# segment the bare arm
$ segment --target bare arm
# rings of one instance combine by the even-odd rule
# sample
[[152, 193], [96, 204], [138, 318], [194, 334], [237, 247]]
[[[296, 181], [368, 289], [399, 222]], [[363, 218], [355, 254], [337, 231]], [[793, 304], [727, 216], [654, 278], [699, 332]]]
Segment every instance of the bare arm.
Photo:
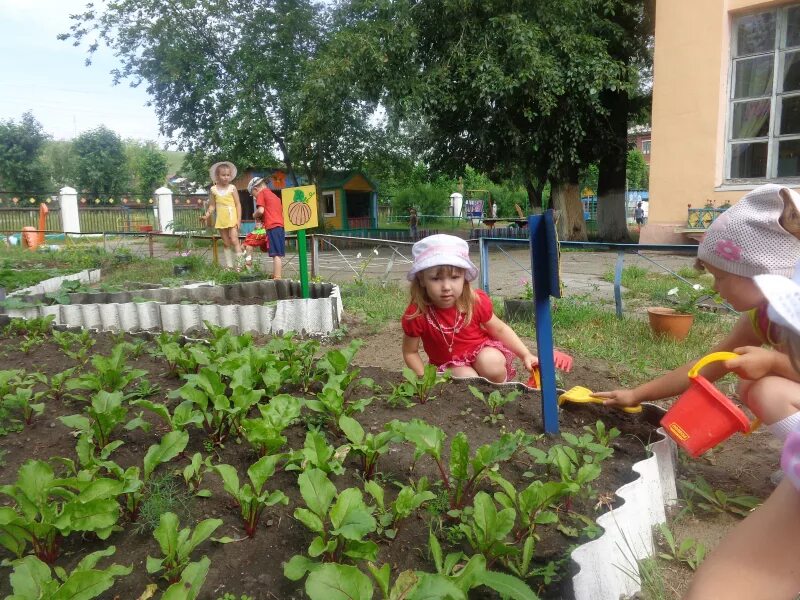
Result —
[[405, 334], [404, 333], [402, 351], [405, 364], [419, 376], [424, 375], [424, 365], [419, 353], [420, 337], [411, 337]]
[[[689, 387], [688, 371], [698, 361], [695, 359], [659, 377], [633, 389], [627, 389], [599, 392], [593, 395], [607, 399], [604, 404], [612, 406], [636, 406], [643, 402], [651, 402], [679, 395]], [[708, 352], [732, 351], [739, 347], [747, 345], [757, 345], [761, 343], [754, 331], [747, 315], [742, 315], [739, 319], [730, 333], [718, 344]], [[723, 362], [714, 362], [703, 368], [701, 372], [704, 377], [713, 383], [729, 371]]]
[[201, 218], [202, 221], [207, 221], [209, 218], [212, 212], [214, 212], [216, 208], [215, 203], [215, 194], [213, 193], [214, 187], [213, 185], [209, 192], [209, 203], [206, 210], [204, 214]]
[[233, 193], [233, 197], [236, 210], [237, 220], [237, 227], [241, 230], [242, 213], [240, 200], [239, 196], [238, 191], [234, 186]]
[[490, 320], [483, 324], [484, 328], [491, 337], [501, 342], [520, 358], [529, 371], [539, 363], [538, 359], [525, 345], [512, 328], [493, 314]]

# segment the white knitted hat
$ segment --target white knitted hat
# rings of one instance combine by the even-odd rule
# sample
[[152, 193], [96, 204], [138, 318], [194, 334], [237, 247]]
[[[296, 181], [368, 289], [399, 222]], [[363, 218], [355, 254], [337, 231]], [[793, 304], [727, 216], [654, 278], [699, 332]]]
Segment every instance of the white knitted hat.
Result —
[[800, 241], [781, 226], [779, 220], [784, 208], [784, 202], [779, 194], [782, 189], [786, 189], [800, 211], [800, 195], [784, 186], [773, 184], [766, 184], [751, 191], [736, 204], [721, 215], [712, 223], [698, 249], [698, 258], [708, 264], [729, 273], [750, 278], [762, 274], [792, 276], [795, 264], [800, 258]]

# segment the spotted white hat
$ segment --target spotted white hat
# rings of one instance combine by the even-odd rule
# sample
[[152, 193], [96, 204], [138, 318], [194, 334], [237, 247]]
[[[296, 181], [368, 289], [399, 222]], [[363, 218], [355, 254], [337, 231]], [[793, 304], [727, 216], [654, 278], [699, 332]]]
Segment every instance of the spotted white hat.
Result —
[[412, 248], [413, 264], [407, 275], [408, 281], [413, 281], [417, 273], [432, 267], [448, 265], [463, 268], [465, 272], [465, 279], [472, 282], [477, 276], [478, 270], [469, 257], [469, 248], [466, 241], [455, 236], [444, 234], [436, 234], [424, 238], [414, 244]]

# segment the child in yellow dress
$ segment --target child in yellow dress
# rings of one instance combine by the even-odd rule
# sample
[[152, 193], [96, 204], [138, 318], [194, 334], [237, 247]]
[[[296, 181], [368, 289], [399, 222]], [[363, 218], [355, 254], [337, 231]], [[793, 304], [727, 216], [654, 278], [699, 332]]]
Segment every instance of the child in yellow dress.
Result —
[[225, 160], [212, 165], [209, 172], [212, 180], [216, 183], [211, 187], [209, 195], [209, 203], [206, 213], [201, 217], [201, 221], [207, 223], [212, 211], [216, 213], [216, 217], [214, 227], [219, 230], [223, 242], [225, 263], [228, 268], [234, 268], [240, 271], [243, 257], [240, 246], [238, 233], [241, 226], [241, 207], [238, 192], [231, 182], [236, 178], [237, 170], [234, 164]]

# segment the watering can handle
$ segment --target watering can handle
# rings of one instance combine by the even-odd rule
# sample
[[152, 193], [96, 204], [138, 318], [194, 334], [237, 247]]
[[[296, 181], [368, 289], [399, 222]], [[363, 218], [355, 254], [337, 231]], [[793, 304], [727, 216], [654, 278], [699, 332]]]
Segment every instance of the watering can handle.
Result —
[[732, 352], [717, 352], [706, 355], [702, 358], [689, 370], [688, 375], [690, 378], [694, 378], [698, 376], [700, 370], [707, 365], [713, 362], [722, 361], [736, 358], [740, 355]]

